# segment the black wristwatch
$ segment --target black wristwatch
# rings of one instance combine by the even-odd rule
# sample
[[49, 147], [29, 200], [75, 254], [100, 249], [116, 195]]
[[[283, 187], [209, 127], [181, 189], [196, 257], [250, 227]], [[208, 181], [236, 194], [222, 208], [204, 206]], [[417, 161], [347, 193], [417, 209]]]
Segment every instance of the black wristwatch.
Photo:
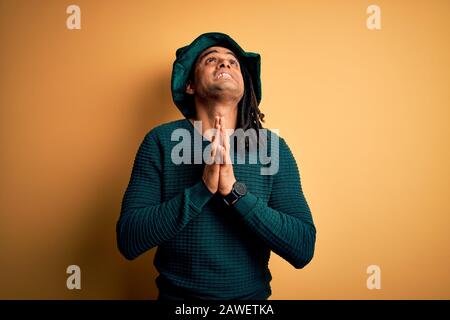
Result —
[[228, 205], [230, 206], [237, 202], [239, 199], [247, 194], [247, 188], [245, 184], [241, 182], [237, 181], [233, 184], [233, 186], [231, 192], [227, 195], [223, 197], [224, 202]]

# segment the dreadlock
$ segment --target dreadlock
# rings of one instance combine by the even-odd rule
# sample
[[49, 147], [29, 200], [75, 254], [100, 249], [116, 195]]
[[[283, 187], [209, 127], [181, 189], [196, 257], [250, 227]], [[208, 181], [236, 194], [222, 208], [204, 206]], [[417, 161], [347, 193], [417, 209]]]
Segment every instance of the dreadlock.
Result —
[[264, 120], [264, 115], [259, 108], [258, 103], [253, 85], [253, 81], [249, 72], [244, 64], [241, 65], [241, 70], [244, 81], [244, 93], [238, 105], [238, 111], [237, 128], [242, 128], [244, 131], [248, 129], [255, 129], [257, 133], [258, 130], [263, 128], [262, 123]]

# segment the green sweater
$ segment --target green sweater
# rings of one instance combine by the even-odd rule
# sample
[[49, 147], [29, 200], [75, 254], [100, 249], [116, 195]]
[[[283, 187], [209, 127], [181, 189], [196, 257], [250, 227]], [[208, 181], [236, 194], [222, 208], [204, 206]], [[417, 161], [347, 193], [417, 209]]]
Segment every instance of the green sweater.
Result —
[[[279, 137], [279, 171], [273, 175], [260, 175], [261, 164], [237, 164], [235, 157], [233, 167], [236, 179], [246, 184], [248, 193], [231, 207], [227, 206], [219, 194], [212, 194], [201, 180], [204, 164], [174, 164], [171, 160], [172, 148], [180, 142], [171, 140], [171, 133], [178, 128], [184, 128], [190, 132], [194, 144], [195, 135], [201, 135], [186, 118], [161, 125], [153, 129], [146, 135], [137, 152], [129, 182], [123, 198], [121, 212], [116, 228], [118, 248], [127, 259], [134, 259], [153, 247], [158, 246], [154, 260], [154, 264], [159, 273], [156, 283], [162, 295], [172, 298], [229, 299], [265, 299], [271, 295], [270, 282], [272, 278], [268, 265], [271, 250], [297, 268], [302, 268], [310, 262], [314, 253], [316, 231], [310, 210], [302, 191], [299, 173], [294, 157], [283, 139]], [[209, 145], [210, 141], [203, 141], [202, 147]]]

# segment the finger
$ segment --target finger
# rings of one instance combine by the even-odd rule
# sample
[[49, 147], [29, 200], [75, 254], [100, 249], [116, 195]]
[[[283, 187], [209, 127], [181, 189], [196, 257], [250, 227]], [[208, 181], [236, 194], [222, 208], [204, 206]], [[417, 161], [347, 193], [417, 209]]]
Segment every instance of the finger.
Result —
[[225, 149], [229, 152], [230, 150], [230, 135], [227, 129], [225, 132], [224, 143], [223, 142]]
[[222, 147], [224, 144], [224, 140], [225, 136], [224, 135], [224, 131], [226, 130], [225, 123], [225, 119], [224, 117], [220, 117], [221, 134], [221, 143]]
[[212, 136], [211, 141], [212, 139], [212, 142], [209, 147], [210, 147], [210, 151], [208, 156], [206, 157], [205, 162], [206, 164], [211, 165], [214, 163], [214, 160], [216, 156], [216, 150], [217, 142], [215, 142], [215, 136]]
[[214, 124], [214, 128], [215, 128], [217, 129], [220, 125], [220, 118], [221, 117], [217, 116], [215, 118]]
[[222, 164], [223, 162], [223, 157], [221, 151], [221, 147], [217, 141], [216, 139], [215, 142], [213, 146], [213, 155], [214, 163], [217, 164]]
[[215, 153], [214, 149], [212, 147], [209, 155], [210, 156], [208, 156], [204, 159], [206, 164], [208, 165], [212, 165], [214, 163]]
[[226, 140], [226, 132], [227, 130], [225, 125], [225, 121], [224, 117], [221, 117], [221, 136], [222, 142], [221, 140], [222, 144], [221, 145], [225, 146]]
[[223, 146], [219, 146], [220, 154], [220, 160], [219, 164], [224, 164], [225, 162], [226, 155], [225, 154], [225, 148]]
[[228, 165], [232, 164], [230, 153], [229, 149], [228, 149], [224, 147], [223, 151], [224, 155], [224, 162], [222, 162], [226, 165]]
[[227, 151], [231, 150], [230, 149], [230, 134], [229, 129], [222, 127], [221, 134], [222, 144], [226, 150]]
[[221, 153], [220, 146], [217, 145], [212, 153], [213, 160], [213, 164], [221, 164]]
[[219, 133], [221, 141], [221, 145], [222, 147], [225, 139], [224, 138], [224, 129], [222, 126], [221, 129]]
[[224, 133], [224, 144], [225, 148], [227, 143], [228, 145], [230, 134], [229, 129], [226, 128], [225, 123], [225, 118], [223, 118], [222, 123], [222, 125]]
[[[219, 118], [217, 115], [214, 119], [214, 123], [212, 129], [212, 137], [216, 135], [216, 132], [218, 128], [219, 124]], [[211, 139], [212, 141], [212, 138]]]
[[[217, 151], [217, 142], [216, 144], [213, 140], [213, 143], [211, 145], [211, 157], [214, 159], [215, 156]], [[214, 136], [213, 139], [214, 140], [215, 140]]]
[[221, 126], [219, 123], [215, 131], [215, 133], [217, 144], [218, 145], [222, 145], [221, 130]]
[[214, 148], [211, 153], [211, 160], [212, 158], [211, 164], [215, 164], [217, 161], [217, 148]]
[[214, 135], [212, 135], [211, 140], [212, 144], [211, 142], [211, 153], [213, 148], [213, 146], [214, 148], [217, 143], [216, 136]]

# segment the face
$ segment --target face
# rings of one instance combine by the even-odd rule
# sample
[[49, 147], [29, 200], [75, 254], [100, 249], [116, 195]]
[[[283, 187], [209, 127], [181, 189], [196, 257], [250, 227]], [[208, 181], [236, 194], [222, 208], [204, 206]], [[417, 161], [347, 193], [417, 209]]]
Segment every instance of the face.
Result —
[[243, 95], [244, 91], [244, 83], [239, 62], [235, 55], [231, 50], [221, 47], [215, 46], [206, 49], [200, 54], [195, 67], [194, 76], [194, 82], [188, 82], [186, 92], [189, 94], [197, 95], [203, 98], [216, 99], [227, 99], [232, 101], [239, 102]]

